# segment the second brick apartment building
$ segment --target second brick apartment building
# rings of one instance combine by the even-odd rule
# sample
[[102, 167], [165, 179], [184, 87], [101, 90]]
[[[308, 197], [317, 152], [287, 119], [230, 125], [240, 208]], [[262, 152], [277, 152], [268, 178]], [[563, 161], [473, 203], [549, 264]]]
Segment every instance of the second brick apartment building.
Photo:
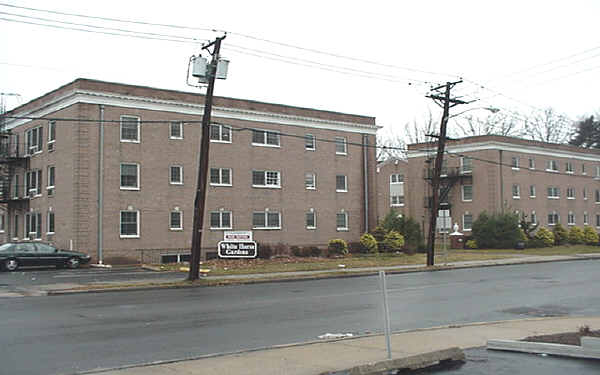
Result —
[[[189, 253], [204, 96], [198, 94], [84, 79], [78, 79], [6, 113], [1, 134], [1, 158], [0, 199], [4, 207], [0, 225], [6, 239], [31, 239], [51, 242], [60, 247], [84, 251], [95, 257], [101, 249], [106, 261], [141, 261], [142, 251], [153, 261], [180, 259]], [[212, 115], [209, 182], [202, 249], [203, 256], [213, 254], [225, 230], [252, 231], [255, 240], [263, 243], [297, 245], [325, 245], [333, 237], [355, 242], [362, 233], [376, 225], [375, 162], [375, 118], [222, 97], [216, 97]]]

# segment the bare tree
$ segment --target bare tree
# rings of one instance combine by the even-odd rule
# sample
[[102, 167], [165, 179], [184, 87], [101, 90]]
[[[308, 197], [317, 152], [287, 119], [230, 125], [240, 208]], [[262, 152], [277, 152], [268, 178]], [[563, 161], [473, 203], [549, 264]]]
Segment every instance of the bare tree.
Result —
[[518, 137], [523, 135], [524, 131], [524, 121], [519, 119], [514, 113], [500, 112], [499, 111], [488, 115], [483, 119], [473, 116], [466, 116], [462, 119], [455, 120], [455, 127], [453, 127], [451, 134], [456, 137], [460, 137], [486, 135], [497, 135]]
[[556, 112], [553, 108], [547, 108], [546, 109], [532, 113], [525, 123], [525, 137], [530, 139], [544, 142], [561, 144], [563, 143], [567, 143], [573, 132], [573, 126], [572, 121], [565, 116]]
[[409, 144], [422, 143], [432, 140], [426, 135], [433, 134], [437, 134], [439, 130], [431, 112], [429, 112], [421, 121], [415, 120], [405, 123], [401, 132], [397, 129], [387, 128], [383, 133], [378, 135], [377, 140], [377, 160], [382, 161], [392, 157], [396, 158], [405, 159], [407, 146]]

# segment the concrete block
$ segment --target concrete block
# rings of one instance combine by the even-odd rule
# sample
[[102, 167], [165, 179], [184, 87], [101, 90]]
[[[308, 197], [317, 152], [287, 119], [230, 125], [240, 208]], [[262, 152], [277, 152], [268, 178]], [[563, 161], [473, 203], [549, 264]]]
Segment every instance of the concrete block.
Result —
[[358, 366], [348, 369], [337, 371], [320, 373], [320, 375], [377, 375], [387, 373], [391, 370], [404, 369], [416, 370], [433, 366], [445, 361], [465, 361], [465, 356], [461, 349], [457, 347], [441, 350], [402, 358], [382, 361]]
[[522, 352], [528, 353], [543, 354], [580, 358], [600, 359], [600, 351], [587, 349], [579, 346], [544, 343], [530, 342], [507, 340], [488, 340], [487, 345], [487, 349], [494, 350], [500, 350]]

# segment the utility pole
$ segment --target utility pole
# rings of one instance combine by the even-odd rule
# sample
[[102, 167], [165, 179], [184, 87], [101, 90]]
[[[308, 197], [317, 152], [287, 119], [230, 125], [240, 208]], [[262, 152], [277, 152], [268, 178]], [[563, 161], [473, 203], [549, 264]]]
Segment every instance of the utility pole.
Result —
[[[443, 113], [440, 128], [440, 133], [438, 139], [438, 145], [431, 185], [432, 187], [432, 195], [430, 211], [430, 219], [427, 246], [427, 266], [433, 266], [434, 264], [436, 227], [439, 208], [439, 196], [440, 178], [444, 155], [447, 129], [447, 125], [449, 118], [449, 109], [459, 104], [468, 104], [464, 101], [450, 98], [450, 91], [455, 85], [463, 81], [450, 82], [432, 89], [431, 91], [436, 93], [425, 96], [432, 99], [439, 105], [443, 107]], [[440, 90], [445, 88], [445, 92], [442, 97]]]
[[221, 42], [227, 36], [217, 37], [213, 42], [201, 48], [206, 50], [214, 45], [211, 62], [208, 66], [208, 85], [205, 97], [205, 104], [202, 123], [201, 141], [196, 194], [194, 204], [193, 233], [188, 280], [193, 281], [199, 279], [199, 264], [200, 260], [204, 213], [205, 209], [206, 192], [210, 138], [210, 124], [213, 98], [214, 86], [219, 58]]

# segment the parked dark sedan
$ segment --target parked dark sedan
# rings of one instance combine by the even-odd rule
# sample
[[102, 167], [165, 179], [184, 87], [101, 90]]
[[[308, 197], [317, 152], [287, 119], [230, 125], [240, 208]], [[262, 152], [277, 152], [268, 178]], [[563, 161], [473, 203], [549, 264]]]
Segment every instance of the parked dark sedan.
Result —
[[47, 266], [66, 267], [74, 269], [89, 262], [91, 258], [89, 255], [79, 252], [62, 250], [48, 244], [36, 242], [13, 242], [0, 245], [0, 264], [2, 268], [8, 271], [16, 271], [19, 267], [36, 266]]

